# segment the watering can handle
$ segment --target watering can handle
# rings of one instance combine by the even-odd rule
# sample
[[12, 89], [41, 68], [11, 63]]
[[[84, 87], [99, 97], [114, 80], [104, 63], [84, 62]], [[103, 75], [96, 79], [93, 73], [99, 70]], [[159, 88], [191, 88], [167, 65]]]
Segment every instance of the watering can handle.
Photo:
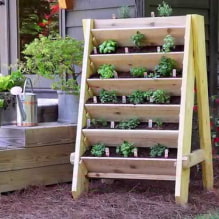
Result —
[[26, 78], [24, 83], [23, 90], [23, 94], [27, 93], [26, 92], [26, 88], [28, 82], [29, 83], [31, 88], [31, 92], [33, 93], [33, 87], [32, 82], [30, 78]]

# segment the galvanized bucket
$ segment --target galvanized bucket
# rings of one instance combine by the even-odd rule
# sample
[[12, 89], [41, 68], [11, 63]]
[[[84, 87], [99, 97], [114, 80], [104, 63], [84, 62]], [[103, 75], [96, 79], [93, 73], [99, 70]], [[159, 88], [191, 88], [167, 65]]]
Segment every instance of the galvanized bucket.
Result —
[[[27, 126], [25, 127], [32, 126], [36, 126], [38, 125], [37, 116], [37, 98], [36, 94], [33, 93], [33, 88], [32, 83], [30, 78], [27, 78], [25, 81], [23, 89], [23, 93], [19, 95], [19, 98], [17, 98], [17, 126]], [[26, 87], [29, 82], [31, 88], [31, 92], [29, 93], [26, 92]]]

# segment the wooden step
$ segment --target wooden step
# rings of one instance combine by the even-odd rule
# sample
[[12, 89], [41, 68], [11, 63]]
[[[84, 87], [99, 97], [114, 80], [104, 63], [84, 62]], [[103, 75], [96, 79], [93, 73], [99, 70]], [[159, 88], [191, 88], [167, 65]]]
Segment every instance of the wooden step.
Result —
[[169, 122], [178, 123], [179, 119], [180, 105], [171, 105], [149, 104], [143, 104], [139, 105], [127, 104], [85, 104], [85, 108], [87, 112], [91, 117], [92, 118], [103, 118], [109, 121], [119, 121], [132, 118], [135, 117], [139, 118], [142, 121], [148, 121], [148, 119], [153, 119], [153, 120], [158, 118], [162, 120], [164, 122]]
[[170, 148], [177, 148], [178, 140], [178, 130], [127, 130], [107, 129], [83, 129], [82, 132], [83, 134], [87, 139], [91, 146], [97, 143], [103, 143], [107, 145], [108, 146], [117, 146], [125, 141], [127, 141], [135, 144], [136, 147], [150, 147], [158, 143], [164, 144], [165, 145]]
[[136, 179], [144, 179], [165, 180], [175, 180], [176, 169], [175, 167], [176, 159], [152, 158], [126, 158], [104, 157], [81, 157], [81, 159], [84, 163], [88, 171], [88, 177], [97, 178], [113, 178]]
[[107, 40], [112, 39], [118, 42], [119, 46], [132, 46], [134, 45], [131, 39], [132, 36], [138, 31], [143, 34], [145, 35], [145, 45], [156, 45], [160, 46], [164, 43], [163, 40], [165, 36], [169, 34], [175, 38], [175, 44], [178, 45], [184, 45], [185, 26], [184, 25], [182, 26], [178, 26], [170, 28], [168, 27], [131, 27], [116, 28], [92, 29], [91, 32], [94, 38], [95, 38], [95, 42], [98, 45]]
[[125, 78], [119, 79], [121, 78], [117, 78], [113, 79], [87, 79], [88, 86], [91, 88], [95, 96], [99, 93], [101, 89], [110, 90], [115, 90], [118, 94], [119, 95], [128, 95], [135, 90], [143, 90], [141, 91], [154, 90], [161, 89], [165, 90], [170, 93], [171, 96], [180, 96], [181, 92], [180, 87], [181, 89], [182, 79], [180, 78], [159, 78], [154, 79], [148, 78]]
[[178, 65], [177, 68], [181, 69], [182, 67], [183, 57], [184, 53], [182, 52], [172, 52], [168, 53], [145, 53], [115, 54], [92, 55], [90, 55], [90, 57], [91, 63], [92, 61], [97, 69], [100, 65], [106, 64], [110, 64], [115, 65], [117, 71], [125, 72], [129, 72], [130, 68], [133, 67], [145, 67], [148, 69], [152, 70], [159, 62], [162, 56], [164, 56], [170, 58], [175, 59]]

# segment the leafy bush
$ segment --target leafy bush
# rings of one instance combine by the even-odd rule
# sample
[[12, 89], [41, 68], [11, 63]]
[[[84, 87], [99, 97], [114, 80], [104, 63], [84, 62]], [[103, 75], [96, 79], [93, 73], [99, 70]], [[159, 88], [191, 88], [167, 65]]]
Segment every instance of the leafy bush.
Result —
[[154, 103], [169, 103], [170, 101], [170, 96], [166, 91], [162, 90], [157, 90], [155, 91], [154, 91], [151, 97]]
[[172, 9], [164, 0], [161, 5], [160, 3], [157, 8], [158, 12], [158, 15], [163, 17], [164, 16], [170, 16], [172, 13]]
[[100, 157], [104, 154], [105, 150], [105, 145], [102, 143], [98, 143], [94, 145], [93, 145], [91, 150], [91, 154], [95, 156]]
[[118, 45], [116, 41], [114, 40], [107, 40], [105, 41], [101, 44], [99, 46], [99, 52], [102, 53], [106, 54], [107, 53], [111, 53], [115, 52]]
[[171, 74], [174, 68], [175, 70], [176, 66], [177, 65], [175, 60], [170, 58], [168, 58], [164, 56], [163, 56], [160, 61], [158, 65], [154, 67], [156, 68], [154, 69], [156, 73], [164, 77], [169, 77]]
[[100, 66], [97, 71], [99, 75], [100, 73], [101, 77], [102, 78], [113, 78], [114, 76], [115, 66], [111, 64], [104, 64]]
[[170, 35], [167, 35], [164, 39], [164, 43], [162, 47], [164, 52], [167, 52], [165, 53], [172, 51], [170, 50], [175, 48], [175, 38]]
[[104, 119], [91, 119], [91, 124], [95, 126], [99, 126], [98, 125], [105, 127], [107, 126], [107, 121]]
[[118, 11], [119, 18], [130, 18], [131, 17], [130, 14], [130, 10], [129, 6], [123, 6], [119, 8]]
[[137, 104], [141, 104], [145, 102], [145, 92], [143, 91], [137, 90], [135, 91], [134, 91], [128, 96], [130, 103]]
[[145, 39], [145, 35], [141, 33], [139, 32], [141, 31], [137, 31], [136, 34], [134, 34], [131, 38], [131, 39], [136, 47], [139, 48], [143, 43]]
[[116, 148], [116, 153], [123, 155], [124, 157], [128, 157], [129, 155], [133, 154], [134, 150], [134, 146], [132, 145], [135, 145], [126, 141], [124, 141], [121, 145]]
[[99, 95], [101, 103], [110, 103], [108, 102], [117, 103], [118, 101], [118, 99], [115, 91], [109, 91], [102, 89], [100, 92], [100, 97]]
[[163, 145], [158, 143], [159, 144], [153, 145], [155, 146], [150, 147], [150, 156], [153, 157], [159, 157], [163, 155], [164, 155], [165, 151], [166, 148], [167, 150], [167, 147]]
[[140, 120], [136, 118], [131, 118], [133, 119], [126, 120], [119, 122], [118, 127], [121, 129], [134, 129], [140, 124]]
[[160, 129], [160, 127], [161, 129], [163, 125], [163, 121], [161, 119], [157, 118], [156, 120], [155, 118], [155, 123], [156, 127]]
[[131, 75], [134, 77], [144, 77], [144, 73], [148, 71], [147, 70], [145, 67], [132, 67], [130, 70]]

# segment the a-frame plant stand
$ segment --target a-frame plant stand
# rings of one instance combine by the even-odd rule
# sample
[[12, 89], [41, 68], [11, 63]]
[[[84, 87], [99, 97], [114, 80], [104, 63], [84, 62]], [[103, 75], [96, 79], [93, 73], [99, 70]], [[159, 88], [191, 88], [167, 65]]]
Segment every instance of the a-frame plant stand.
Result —
[[[72, 190], [72, 194], [75, 199], [88, 189], [88, 178], [107, 178], [136, 179], [175, 180], [175, 195], [177, 203], [184, 204], [188, 201], [190, 174], [190, 167], [202, 163], [203, 180], [204, 188], [209, 190], [213, 188], [213, 177], [211, 143], [208, 98], [205, 43], [204, 20], [202, 16], [196, 15], [188, 15], [186, 16], [160, 18], [162, 17], [128, 19], [96, 20], [87, 19], [83, 21], [85, 43], [81, 87], [78, 125], [77, 129], [76, 150], [71, 155], [71, 161], [74, 165]], [[156, 143], [166, 144], [170, 148], [177, 148], [177, 159], [153, 158], [84, 157], [83, 153], [93, 144], [102, 142], [109, 146], [115, 146], [121, 143], [125, 140], [135, 143], [139, 147], [149, 147]], [[98, 79], [90, 78], [91, 75], [95, 74], [98, 67], [103, 64], [115, 64], [117, 71], [129, 71], [130, 66], [144, 66], [152, 70], [163, 55], [174, 58], [182, 69], [182, 78], [162, 78], [152, 79], [148, 78], [136, 79], [131, 78], [127, 79], [116, 78], [112, 79]], [[105, 40], [110, 39], [117, 40], [122, 47], [131, 45], [130, 38], [137, 30], [146, 35], [149, 44], [162, 45], [164, 37], [169, 33], [176, 38], [176, 43], [184, 44], [184, 52], [156, 53], [112, 54], [92, 55], [93, 46], [97, 46]], [[124, 104], [103, 104], [87, 103], [88, 98], [98, 94], [101, 88], [115, 90], [121, 95], [128, 95], [132, 90], [162, 89], [166, 90], [174, 96], [181, 96], [181, 103], [172, 105], [164, 104], [144, 104], [140, 105]], [[134, 115], [143, 121], [160, 117], [163, 121], [179, 123], [179, 130], [127, 130], [105, 129], [86, 129], [87, 118], [104, 118], [110, 121], [119, 121], [124, 119], [133, 118]], [[196, 82], [200, 144], [200, 149], [191, 152], [191, 141], [195, 83]]]

